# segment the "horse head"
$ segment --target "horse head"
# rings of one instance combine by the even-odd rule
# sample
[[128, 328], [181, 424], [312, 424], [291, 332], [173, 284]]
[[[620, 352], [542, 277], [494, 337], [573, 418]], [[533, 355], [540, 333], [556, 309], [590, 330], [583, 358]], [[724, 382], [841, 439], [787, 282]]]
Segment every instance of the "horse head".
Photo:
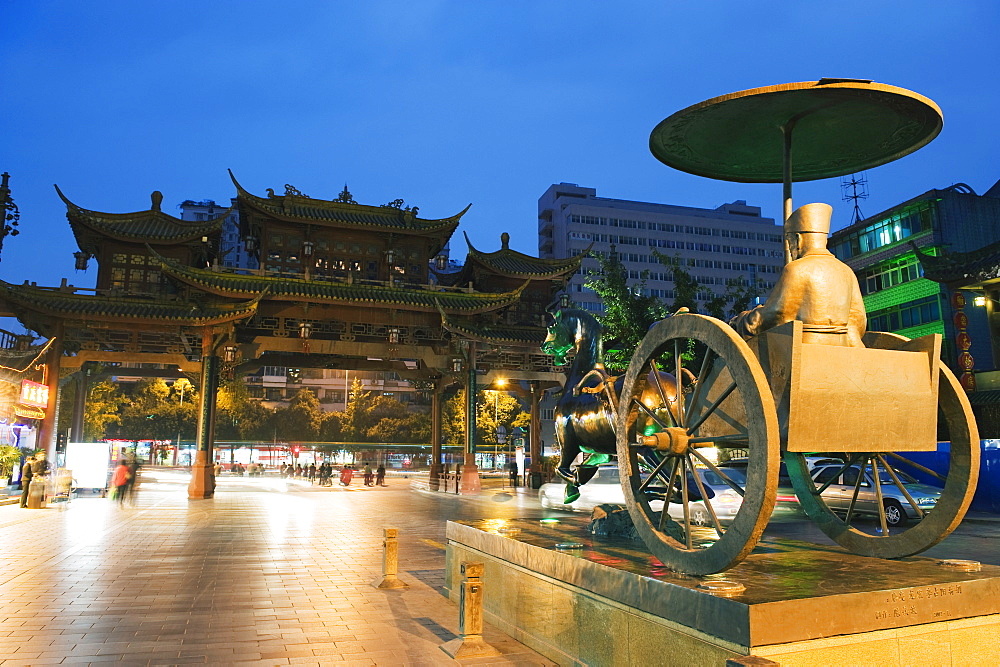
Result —
[[563, 365], [567, 363], [566, 358], [570, 351], [575, 349], [579, 342], [575, 318], [568, 315], [564, 317], [562, 309], [554, 312], [554, 323], [548, 327], [547, 336], [541, 347], [542, 353], [553, 355], [555, 365]]
[[601, 325], [590, 313], [577, 309], [560, 309], [553, 314], [554, 322], [548, 329], [547, 337], [541, 347], [543, 353], [553, 355], [555, 365], [564, 365], [568, 354], [573, 351], [581, 358], [578, 360], [589, 367], [602, 362]]

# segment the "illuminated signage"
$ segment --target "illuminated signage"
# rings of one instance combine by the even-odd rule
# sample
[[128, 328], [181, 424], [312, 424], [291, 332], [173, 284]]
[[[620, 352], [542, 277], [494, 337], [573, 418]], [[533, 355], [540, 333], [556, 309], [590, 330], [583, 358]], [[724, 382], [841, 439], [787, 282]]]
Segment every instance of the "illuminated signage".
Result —
[[15, 404], [13, 409], [16, 416], [29, 419], [36, 419], [40, 420], [45, 418], [45, 411], [33, 406], [28, 406], [17, 404]]
[[20, 396], [19, 403], [29, 406], [44, 408], [48, 406], [49, 388], [47, 385], [27, 380], [22, 380], [21, 392]]

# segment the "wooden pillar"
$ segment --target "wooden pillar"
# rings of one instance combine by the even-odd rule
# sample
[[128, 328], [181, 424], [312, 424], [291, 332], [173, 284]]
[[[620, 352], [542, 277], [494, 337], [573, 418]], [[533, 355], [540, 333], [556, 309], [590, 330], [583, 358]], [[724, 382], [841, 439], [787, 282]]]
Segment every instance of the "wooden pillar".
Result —
[[542, 483], [543, 462], [542, 457], [540, 411], [541, 389], [539, 381], [535, 380], [530, 382], [531, 392], [529, 445], [531, 464], [529, 471], [530, 475], [530, 488], [539, 489]]
[[73, 411], [69, 440], [73, 442], [84, 442], [84, 437], [85, 409], [87, 396], [89, 389], [89, 362], [84, 362], [77, 373], [77, 382], [75, 391]]
[[213, 497], [215, 486], [213, 446], [216, 397], [218, 384], [219, 357], [214, 354], [211, 331], [203, 335], [201, 383], [199, 399], [196, 458], [192, 466], [192, 476], [189, 486], [189, 499], [207, 499]]
[[431, 443], [432, 451], [429, 475], [429, 488], [436, 491], [439, 487], [439, 476], [442, 471], [442, 406], [443, 380], [439, 379], [434, 382], [431, 411]]
[[42, 421], [36, 441], [36, 448], [45, 450], [47, 459], [53, 472], [56, 464], [56, 444], [58, 417], [59, 385], [61, 365], [61, 359], [63, 352], [63, 326], [61, 322], [56, 326], [56, 333], [46, 354], [45, 363], [45, 382], [48, 387], [48, 396], [44, 419]]
[[478, 494], [481, 490], [481, 483], [475, 458], [476, 448], [476, 402], [477, 386], [476, 363], [476, 343], [470, 340], [468, 351], [468, 369], [466, 387], [465, 415], [466, 419], [465, 447], [464, 462], [461, 473], [460, 494]]

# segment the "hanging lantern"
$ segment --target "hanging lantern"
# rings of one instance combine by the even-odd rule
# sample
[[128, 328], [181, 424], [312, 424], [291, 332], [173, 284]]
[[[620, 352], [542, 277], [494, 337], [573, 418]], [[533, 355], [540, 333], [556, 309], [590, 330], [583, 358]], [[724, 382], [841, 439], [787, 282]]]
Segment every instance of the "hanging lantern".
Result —
[[223, 349], [223, 361], [226, 363], [231, 363], [235, 362], [238, 350], [236, 346], [232, 345], [230, 346], [225, 346]]
[[568, 292], [562, 292], [559, 297], [560, 308], [568, 308], [570, 305], [570, 298]]
[[399, 341], [399, 328], [394, 326], [389, 328], [388, 333], [388, 340], [390, 344], [397, 344]]
[[302, 250], [302, 254], [303, 258], [308, 259], [313, 255], [314, 245], [312, 241], [307, 240], [303, 243]]
[[386, 252], [386, 259], [389, 266], [393, 266], [394, 262], [395, 255], [394, 254], [394, 250], [390, 248]]
[[257, 238], [252, 235], [245, 237], [244, 244], [245, 249], [249, 253], [254, 253], [257, 249]]
[[444, 270], [447, 266], [447, 258], [444, 254], [440, 254], [435, 257], [435, 262], [437, 270]]
[[78, 271], [86, 271], [88, 268], [88, 263], [91, 256], [89, 253], [79, 251], [72, 254], [75, 258], [75, 269]]
[[312, 327], [312, 323], [308, 322], [299, 322], [299, 337], [302, 339], [308, 339], [311, 337]]
[[457, 357], [452, 359], [452, 372], [458, 373], [462, 371], [463, 365], [463, 360]]

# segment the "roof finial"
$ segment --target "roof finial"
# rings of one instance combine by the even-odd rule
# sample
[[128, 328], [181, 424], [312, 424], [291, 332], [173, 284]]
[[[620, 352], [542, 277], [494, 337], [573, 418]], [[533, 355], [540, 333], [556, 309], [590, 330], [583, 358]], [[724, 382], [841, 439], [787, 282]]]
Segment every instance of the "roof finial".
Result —
[[339, 195], [338, 198], [332, 201], [343, 203], [355, 204], [357, 203], [349, 191], [347, 183], [345, 182], [344, 188]]
[[503, 232], [500, 237], [502, 246], [501, 250], [509, 250], [509, 240], [510, 236], [507, 232]]
[[151, 211], [160, 211], [162, 202], [163, 196], [161, 192], [157, 190], [151, 193]]

